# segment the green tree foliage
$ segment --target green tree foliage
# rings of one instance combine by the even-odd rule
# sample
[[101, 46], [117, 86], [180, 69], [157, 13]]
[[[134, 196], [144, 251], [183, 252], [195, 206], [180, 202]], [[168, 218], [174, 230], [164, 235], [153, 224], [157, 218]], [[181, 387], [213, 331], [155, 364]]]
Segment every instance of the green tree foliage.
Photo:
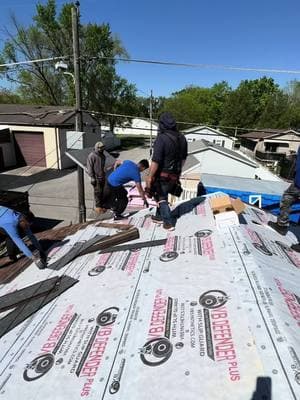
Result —
[[260, 117], [264, 112], [269, 101], [277, 95], [280, 91], [279, 87], [272, 78], [263, 77], [263, 78], [252, 80], [245, 80], [240, 83], [236, 90], [232, 91], [227, 98], [223, 109], [223, 113], [221, 121], [221, 125], [239, 127], [256, 127]]
[[[128, 56], [119, 39], [113, 35], [108, 24], [90, 24], [80, 25], [79, 30], [81, 57], [81, 79], [83, 106], [86, 109], [91, 109], [105, 113], [127, 113], [135, 107], [136, 99], [136, 88], [116, 74], [114, 56]], [[15, 16], [11, 17], [15, 32], [7, 32], [9, 38], [6, 42], [1, 57], [7, 62], [14, 62], [25, 59], [30, 60], [65, 56], [69, 67], [69, 72], [73, 73], [72, 22], [71, 13], [72, 3], [65, 3], [58, 14], [55, 0], [48, 0], [47, 4], [38, 4], [36, 8], [36, 14], [30, 27], [25, 27], [19, 24]], [[73, 77], [57, 73], [54, 66], [55, 61], [41, 63], [35, 63], [28, 65], [24, 65], [5, 71], [9, 80], [17, 85], [18, 91], [24, 102], [51, 105], [73, 105], [75, 100]], [[111, 126], [120, 120], [107, 117]]]
[[[210, 88], [206, 88], [193, 86], [189, 86], [182, 90], [174, 93], [169, 98], [165, 100], [161, 111], [171, 111], [178, 121], [200, 123], [214, 125], [218, 124], [221, 116], [224, 104], [231, 91], [231, 87], [224, 81], [214, 85]], [[186, 128], [185, 124], [180, 124], [180, 128]]]
[[[137, 102], [136, 115], [146, 118], [149, 118], [150, 114], [150, 94], [149, 97], [139, 97], [137, 98]], [[153, 119], [158, 119], [164, 107], [165, 99], [166, 101], [165, 97], [159, 96], [161, 97], [153, 97], [152, 100], [152, 113]]]
[[21, 103], [21, 98], [16, 94], [12, 92], [5, 89], [1, 89], [3, 90], [0, 90], [0, 103], [3, 104], [14, 104]]

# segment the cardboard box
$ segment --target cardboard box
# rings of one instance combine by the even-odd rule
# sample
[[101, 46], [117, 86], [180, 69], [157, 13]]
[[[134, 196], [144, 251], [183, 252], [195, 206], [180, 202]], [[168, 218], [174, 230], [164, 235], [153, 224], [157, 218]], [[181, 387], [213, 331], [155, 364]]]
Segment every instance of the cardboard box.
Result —
[[240, 214], [245, 209], [245, 205], [239, 198], [235, 199], [232, 199], [228, 196], [226, 195], [218, 197], [214, 197], [210, 199], [210, 205], [214, 215], [224, 212], [234, 211], [238, 214]]
[[239, 198], [235, 199], [231, 199], [228, 195], [218, 197], [214, 197], [210, 199], [210, 205], [214, 215], [216, 223], [217, 228], [220, 229], [225, 226], [235, 226], [239, 225], [238, 215], [245, 209], [245, 205]]
[[215, 219], [216, 225], [219, 230], [225, 227], [230, 226], [237, 226], [239, 225], [239, 221], [237, 213], [234, 211], [226, 211], [228, 212], [223, 212], [215, 215]]

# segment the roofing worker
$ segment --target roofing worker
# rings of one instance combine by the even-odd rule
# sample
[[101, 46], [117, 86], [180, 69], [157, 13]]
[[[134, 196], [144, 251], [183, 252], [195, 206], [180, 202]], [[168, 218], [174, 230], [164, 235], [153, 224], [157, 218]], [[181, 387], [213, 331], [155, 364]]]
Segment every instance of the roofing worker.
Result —
[[149, 193], [153, 193], [153, 197], [157, 201], [158, 205], [156, 212], [156, 216], [152, 216], [152, 221], [158, 223], [163, 223], [163, 227], [167, 230], [174, 230], [175, 221], [172, 217], [168, 201], [168, 194], [172, 194], [178, 197], [182, 190], [179, 181], [182, 168], [187, 157], [187, 143], [186, 139], [182, 134], [178, 132], [175, 120], [170, 112], [165, 112], [160, 116], [159, 123], [159, 131], [156, 139], [154, 145], [152, 160], [149, 175], [147, 181], [147, 188]]
[[87, 172], [91, 179], [91, 184], [94, 188], [94, 192], [95, 212], [98, 214], [103, 214], [106, 210], [104, 207], [104, 191], [106, 174], [105, 173], [105, 165], [106, 157], [104, 153], [105, 145], [100, 141], [95, 144], [94, 149], [88, 156], [87, 161]]
[[125, 218], [122, 214], [127, 207], [128, 201], [127, 192], [123, 185], [131, 181], [134, 181], [140, 195], [143, 200], [146, 207], [149, 207], [146, 198], [145, 193], [141, 184], [141, 172], [149, 168], [149, 164], [147, 160], [143, 159], [137, 164], [130, 160], [126, 160], [123, 162], [117, 161], [115, 165], [115, 170], [109, 175], [107, 179], [107, 183], [105, 199], [106, 205], [113, 210], [115, 214], [113, 219], [117, 220]]
[[[7, 248], [8, 254], [11, 260], [16, 260], [12, 247], [10, 240], [23, 252], [25, 256], [32, 259], [38, 267], [40, 269], [46, 268], [45, 255], [38, 241], [31, 231], [29, 222], [24, 215], [9, 208], [0, 205], [0, 229], [4, 231], [9, 237], [7, 240]], [[22, 231], [28, 236], [32, 243], [35, 248], [40, 252], [40, 256], [35, 256], [25, 244], [21, 238]]]
[[[300, 200], [300, 146], [298, 149], [296, 161], [294, 181], [284, 192], [281, 199], [280, 204], [280, 212], [276, 222], [269, 221], [268, 225], [278, 232], [278, 233], [282, 235], [286, 235], [288, 231], [289, 226], [289, 222], [290, 206], [298, 200]], [[296, 248], [292, 248], [297, 251], [300, 251], [296, 249]]]

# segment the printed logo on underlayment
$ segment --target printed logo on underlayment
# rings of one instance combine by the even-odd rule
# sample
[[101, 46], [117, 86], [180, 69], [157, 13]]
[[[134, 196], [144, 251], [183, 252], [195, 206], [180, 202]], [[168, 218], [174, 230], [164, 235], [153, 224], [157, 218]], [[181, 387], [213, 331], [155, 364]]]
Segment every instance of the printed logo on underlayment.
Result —
[[259, 251], [263, 254], [268, 256], [272, 256], [273, 254], [265, 245], [264, 243], [253, 243], [253, 246]]
[[202, 294], [199, 299], [199, 303], [204, 307], [209, 309], [213, 309], [221, 307], [227, 302], [229, 298], [225, 292], [220, 290], [211, 290]]
[[[152, 367], [158, 366], [166, 362], [170, 357], [173, 351], [173, 346], [171, 342], [166, 338], [155, 338], [148, 340], [140, 350], [140, 357], [143, 363], [148, 366], [154, 366]], [[178, 346], [175, 348], [179, 348]]]
[[175, 251], [169, 251], [165, 252], [159, 257], [160, 261], [165, 262], [173, 261], [174, 260], [178, 257], [178, 253]]
[[247, 227], [245, 229], [251, 240], [253, 246], [261, 253], [268, 256], [272, 256], [273, 254], [268, 248], [265, 243], [260, 234], [254, 230], [251, 229]]
[[105, 271], [105, 266], [101, 265], [100, 265], [98, 266], [97, 266], [88, 271], [88, 275], [92, 277], [94, 276], [98, 276], [99, 275]]
[[200, 230], [195, 233], [194, 236], [201, 238], [205, 238], [210, 236], [212, 234], [212, 230], [208, 229], [202, 229], [204, 230]]
[[299, 268], [300, 266], [300, 259], [299, 254], [293, 251], [289, 246], [284, 243], [280, 241], [275, 241], [276, 245], [280, 248], [284, 255], [290, 263], [292, 263], [295, 267]]
[[[28, 364], [27, 364], [23, 373], [23, 380], [30, 382], [41, 378], [51, 370], [54, 365], [59, 365], [64, 363], [64, 358], [57, 356], [61, 353], [61, 349], [71, 345], [75, 340], [71, 333], [76, 330], [75, 328], [79, 315], [75, 313], [72, 316], [69, 310], [61, 318], [50, 334], [47, 340], [43, 345], [41, 349], [41, 354], [35, 358]], [[87, 364], [89, 360], [89, 355], [91, 351], [95, 352], [98, 349], [101, 353], [98, 358], [99, 366], [107, 343], [112, 330], [112, 326], [116, 320], [119, 310], [117, 307], [111, 307], [104, 310], [95, 318], [90, 318], [87, 322], [86, 337], [82, 337], [82, 342], [86, 342], [86, 347], [76, 363], [73, 367], [71, 373], [75, 373], [76, 377], [83, 376], [88, 367]], [[90, 327], [90, 323], [96, 323], [95, 327]], [[94, 371], [98, 370], [94, 365]]]

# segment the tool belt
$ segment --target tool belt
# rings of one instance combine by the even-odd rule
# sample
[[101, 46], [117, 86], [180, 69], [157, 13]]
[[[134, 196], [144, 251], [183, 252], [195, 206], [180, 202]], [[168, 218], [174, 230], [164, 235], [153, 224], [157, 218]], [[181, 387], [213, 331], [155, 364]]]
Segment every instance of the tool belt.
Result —
[[180, 197], [183, 191], [181, 184], [179, 180], [179, 176], [176, 174], [169, 173], [165, 172], [161, 172], [160, 175], [160, 177], [165, 178], [172, 182], [172, 187], [169, 193], [177, 197]]
[[179, 181], [179, 176], [176, 174], [169, 173], [165, 172], [161, 172], [160, 175], [160, 177], [166, 178], [172, 181], [177, 182]]

